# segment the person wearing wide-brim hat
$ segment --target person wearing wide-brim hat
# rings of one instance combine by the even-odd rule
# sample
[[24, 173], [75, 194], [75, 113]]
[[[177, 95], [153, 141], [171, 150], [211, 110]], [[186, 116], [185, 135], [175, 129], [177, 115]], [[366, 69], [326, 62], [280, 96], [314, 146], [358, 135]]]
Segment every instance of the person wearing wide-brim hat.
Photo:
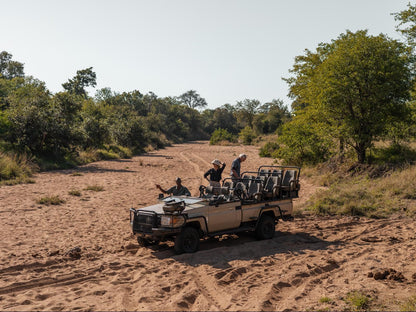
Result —
[[220, 186], [220, 184], [222, 173], [226, 165], [225, 163], [221, 163], [218, 159], [215, 159], [210, 163], [213, 164], [213, 168], [209, 169], [204, 175], [204, 178], [209, 182], [211, 186]]

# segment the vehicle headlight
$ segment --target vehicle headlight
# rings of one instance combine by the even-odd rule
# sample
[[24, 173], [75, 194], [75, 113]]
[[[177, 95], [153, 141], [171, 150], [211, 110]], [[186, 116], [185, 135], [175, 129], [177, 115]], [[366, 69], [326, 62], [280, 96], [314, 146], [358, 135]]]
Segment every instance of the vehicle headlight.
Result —
[[182, 226], [185, 222], [185, 220], [183, 216], [169, 215], [162, 215], [161, 220], [161, 225], [163, 226], [176, 228]]

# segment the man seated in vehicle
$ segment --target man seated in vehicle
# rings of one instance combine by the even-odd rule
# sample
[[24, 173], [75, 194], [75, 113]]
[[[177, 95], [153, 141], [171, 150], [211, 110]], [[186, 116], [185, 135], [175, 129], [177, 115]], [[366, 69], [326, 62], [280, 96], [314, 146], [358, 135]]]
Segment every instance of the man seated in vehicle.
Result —
[[191, 194], [187, 188], [181, 184], [181, 180], [178, 176], [176, 179], [176, 185], [172, 187], [167, 190], [162, 189], [160, 185], [158, 184], [156, 184], [156, 186], [159, 190], [165, 194], [169, 194], [175, 196], [191, 196]]

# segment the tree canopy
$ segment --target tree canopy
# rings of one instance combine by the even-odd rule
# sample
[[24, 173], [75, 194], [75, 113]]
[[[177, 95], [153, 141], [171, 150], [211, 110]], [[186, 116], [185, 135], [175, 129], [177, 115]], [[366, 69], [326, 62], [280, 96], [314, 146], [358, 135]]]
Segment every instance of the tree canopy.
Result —
[[407, 102], [410, 98], [410, 92], [413, 82], [412, 64], [413, 59], [408, 48], [403, 44], [384, 35], [371, 36], [365, 31], [352, 32], [348, 31], [328, 44], [320, 44], [314, 53], [307, 50], [304, 56], [296, 57], [292, 72], [295, 76], [287, 79], [290, 87], [290, 94], [294, 99], [294, 110], [295, 116], [304, 111], [310, 123], [318, 123], [325, 128], [325, 134], [352, 146], [355, 150], [359, 162], [364, 162], [366, 158], [366, 151], [371, 146], [375, 139], [383, 137], [386, 133], [387, 128], [406, 118], [409, 112]]
[[203, 108], [207, 106], [207, 104], [206, 100], [199, 95], [195, 90], [189, 90], [178, 97], [178, 99], [182, 104], [186, 105], [191, 108], [197, 109], [198, 108]]
[[24, 67], [23, 63], [18, 62], [12, 60], [12, 55], [6, 51], [2, 51], [1, 53], [0, 51], [0, 77], [2, 77], [6, 79], [12, 79], [18, 77], [24, 77]]
[[92, 67], [89, 67], [89, 68], [77, 71], [76, 76], [71, 79], [68, 80], [68, 82], [62, 84], [63, 88], [70, 93], [81, 96], [85, 98], [87, 98], [87, 92], [85, 88], [90, 86], [91, 87], [95, 87], [96, 85], [96, 74], [92, 69]]

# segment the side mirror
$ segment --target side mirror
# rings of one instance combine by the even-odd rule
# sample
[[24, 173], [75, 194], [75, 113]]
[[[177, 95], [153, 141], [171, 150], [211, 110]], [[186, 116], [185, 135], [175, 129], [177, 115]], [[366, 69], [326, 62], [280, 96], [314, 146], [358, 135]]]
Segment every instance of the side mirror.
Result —
[[164, 198], [164, 194], [163, 193], [159, 193], [158, 198], [159, 199], [163, 199]]

